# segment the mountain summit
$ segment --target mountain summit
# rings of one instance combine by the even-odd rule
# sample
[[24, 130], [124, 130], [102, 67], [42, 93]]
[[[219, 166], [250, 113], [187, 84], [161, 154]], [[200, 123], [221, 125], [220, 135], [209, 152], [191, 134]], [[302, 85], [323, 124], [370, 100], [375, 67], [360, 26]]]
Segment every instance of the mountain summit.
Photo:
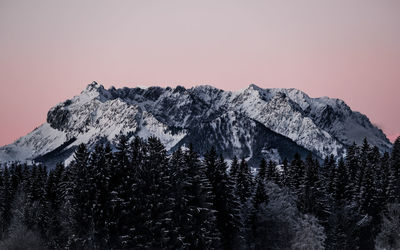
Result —
[[360, 144], [365, 136], [371, 145], [377, 146], [382, 152], [391, 150], [391, 144], [382, 131], [373, 125], [365, 115], [354, 111], [342, 100], [325, 97], [319, 98], [311, 98], [303, 92], [296, 89], [263, 89], [253, 84], [243, 90], [235, 92], [218, 89], [211, 86], [198, 86], [188, 89], [181, 86], [163, 88], [159, 87], [108, 89], [93, 81], [78, 95], [57, 105], [49, 110], [46, 123], [9, 145], [0, 148], [0, 161], [24, 161], [31, 160], [43, 162], [52, 165], [59, 161], [70, 161], [75, 148], [81, 143], [85, 143], [92, 147], [99, 142], [108, 142], [115, 146], [119, 134], [124, 134], [131, 138], [138, 136], [145, 138], [156, 136], [162, 141], [168, 150], [172, 151], [178, 147], [193, 144], [196, 150], [201, 153], [212, 146], [228, 160], [234, 156], [246, 158], [251, 161], [258, 161], [261, 156], [279, 162], [285, 157], [290, 159], [295, 152], [305, 155], [310, 152], [322, 159], [330, 155], [339, 156], [344, 155], [346, 148], [354, 142]]

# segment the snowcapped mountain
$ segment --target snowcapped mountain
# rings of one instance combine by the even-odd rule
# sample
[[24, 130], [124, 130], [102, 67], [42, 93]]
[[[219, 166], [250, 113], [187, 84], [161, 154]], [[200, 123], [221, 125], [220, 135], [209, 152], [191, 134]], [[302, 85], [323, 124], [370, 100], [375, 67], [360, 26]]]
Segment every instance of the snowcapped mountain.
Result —
[[146, 88], [127, 88], [117, 89], [113, 87], [107, 90], [103, 86], [93, 81], [81, 94], [50, 109], [47, 116], [47, 122], [30, 133], [11, 144], [0, 148], [0, 161], [25, 161], [30, 160], [41, 161], [53, 166], [58, 161], [70, 161], [74, 150], [81, 142], [93, 146], [97, 143], [107, 141], [115, 146], [117, 136], [122, 133], [132, 137], [136, 135], [141, 137], [158, 136], [169, 151], [191, 143], [201, 153], [213, 146], [228, 159], [235, 155], [256, 162], [262, 157], [279, 161], [286, 157], [290, 159], [296, 151], [305, 156], [309, 151], [321, 158], [331, 155], [340, 156], [344, 154], [346, 147], [355, 142], [360, 144], [365, 137], [382, 151], [390, 151], [391, 144], [382, 131], [373, 125], [366, 116], [352, 110], [341, 100], [324, 97], [320, 98], [312, 98], [297, 89], [263, 89], [251, 84], [247, 89], [235, 92], [226, 91], [209, 86], [199, 86], [189, 89], [179, 86], [175, 88], [150, 87]]

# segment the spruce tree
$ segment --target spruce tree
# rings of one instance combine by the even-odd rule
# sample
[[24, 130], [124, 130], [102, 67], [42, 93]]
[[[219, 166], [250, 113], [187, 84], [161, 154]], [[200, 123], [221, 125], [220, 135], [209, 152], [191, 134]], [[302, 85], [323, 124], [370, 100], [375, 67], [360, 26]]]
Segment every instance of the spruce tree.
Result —
[[319, 180], [318, 175], [318, 170], [317, 165], [313, 158], [311, 154], [309, 154], [306, 159], [305, 166], [305, 170], [304, 174], [301, 178], [300, 190], [299, 195], [300, 210], [306, 213], [311, 213], [315, 214], [318, 208], [316, 206], [317, 197], [318, 195], [317, 184]]
[[45, 185], [46, 215], [45, 221], [43, 226], [44, 228], [44, 236], [42, 236], [47, 243], [46, 244], [49, 249], [57, 249], [62, 248], [63, 244], [66, 240], [63, 234], [64, 232], [62, 223], [61, 212], [63, 200], [63, 190], [61, 186], [63, 176], [64, 172], [64, 164], [57, 164], [55, 169], [51, 170], [48, 176], [47, 181]]
[[[229, 178], [227, 171], [227, 166], [222, 156], [221, 156], [216, 161], [215, 168], [213, 172], [213, 176], [210, 178], [213, 194], [213, 208], [216, 212], [216, 222], [218, 230], [221, 233], [222, 249], [241, 249], [242, 225], [240, 215], [240, 203], [234, 192], [234, 183]], [[205, 163], [215, 161], [210, 159]], [[209, 156], [213, 154], [209, 154]]]
[[396, 193], [396, 197], [394, 197], [398, 202], [400, 199], [400, 137], [398, 137], [395, 141], [393, 145], [390, 162], [390, 168], [394, 178], [394, 187], [393, 187]]
[[345, 160], [345, 164], [347, 168], [348, 182], [346, 185], [346, 197], [347, 201], [351, 202], [357, 200], [354, 198], [358, 195], [357, 190], [358, 185], [357, 180], [357, 174], [359, 170], [359, 149], [357, 145], [356, 145], [354, 141], [353, 143], [347, 150], [346, 158]]
[[[247, 244], [251, 249], [253, 245], [258, 249], [262, 249], [262, 245], [260, 243], [265, 235], [260, 235], [259, 229], [259, 225], [265, 223], [264, 221], [260, 221], [259, 214], [262, 213], [263, 208], [267, 205], [268, 201], [268, 196], [266, 190], [266, 183], [262, 176], [257, 176], [256, 181], [256, 188], [255, 192], [253, 196], [248, 219], [247, 220]], [[260, 219], [263, 220], [263, 218]]]
[[335, 204], [335, 206], [340, 206], [338, 205], [343, 204], [346, 197], [346, 184], [348, 183], [348, 179], [346, 167], [343, 159], [341, 158], [338, 163], [338, 164], [334, 178], [333, 185], [333, 200]]
[[70, 238], [68, 242], [68, 247], [75, 248], [91, 247], [92, 239], [87, 240], [89, 237], [89, 232], [93, 229], [92, 216], [92, 200], [93, 196], [90, 192], [89, 175], [90, 175], [88, 163], [89, 159], [89, 153], [85, 145], [81, 143], [78, 147], [75, 153], [73, 162], [68, 169], [68, 178], [66, 200], [67, 213], [65, 216], [69, 217], [68, 221], [70, 229]]
[[262, 158], [258, 168], [257, 171], [256, 182], [258, 183], [260, 180], [264, 182], [265, 180], [266, 182], [267, 170], [268, 166], [266, 160], [263, 158]]
[[232, 181], [236, 182], [237, 175], [239, 168], [239, 163], [237, 158], [235, 154], [232, 160], [229, 172], [229, 176]]
[[216, 220], [215, 213], [212, 208], [213, 206], [212, 200], [213, 202], [212, 186], [207, 176], [207, 169], [205, 164], [200, 164], [199, 157], [192, 147], [191, 145], [189, 149], [185, 155], [186, 163], [188, 167], [188, 181], [190, 184], [188, 188], [188, 203], [192, 220], [188, 225], [188, 228], [186, 232], [186, 238], [190, 249], [219, 249], [221, 242], [220, 234], [216, 224]]
[[276, 163], [272, 161], [269, 161], [267, 166], [266, 175], [266, 180], [271, 181], [277, 184], [279, 183], [279, 175], [276, 168]]
[[301, 181], [304, 175], [305, 170], [304, 163], [298, 153], [296, 153], [293, 160], [290, 165], [289, 170], [290, 179], [289, 186], [291, 189], [296, 195], [300, 195], [301, 189], [300, 190], [301, 182]]
[[289, 161], [285, 158], [282, 163], [281, 167], [282, 169], [280, 174], [279, 183], [278, 183], [280, 187], [289, 187], [289, 183], [291, 182], [290, 177], [291, 177], [289, 171], [288, 162]]
[[138, 174], [138, 179], [133, 191], [137, 194], [135, 198], [136, 200], [132, 213], [136, 214], [135, 219], [135, 226], [131, 231], [133, 238], [128, 240], [139, 248], [152, 248], [154, 249], [165, 248], [170, 240], [170, 232], [173, 228], [172, 220], [171, 216], [172, 204], [170, 204], [171, 195], [170, 191], [172, 187], [170, 176], [168, 174], [168, 165], [165, 148], [159, 140], [154, 137], [149, 137], [147, 143], [147, 153], [145, 157], [143, 166]]
[[252, 175], [249, 167], [247, 163], [243, 157], [242, 159], [239, 166], [239, 170], [237, 175], [236, 186], [236, 194], [238, 197], [242, 205], [244, 205], [251, 195], [252, 194], [253, 182]]
[[7, 166], [5, 166], [2, 172], [2, 179], [2, 184], [0, 187], [0, 206], [1, 204], [0, 211], [0, 219], [2, 223], [0, 224], [1, 228], [0, 227], [1, 231], [0, 234], [2, 235], [7, 232], [8, 227], [10, 224], [12, 216], [11, 211], [11, 205], [13, 198], [11, 191], [10, 184], [10, 175], [9, 170]]
[[99, 144], [95, 146], [95, 148], [91, 155], [90, 160], [90, 166], [92, 175], [91, 179], [90, 192], [94, 195], [93, 204], [93, 235], [94, 243], [95, 247], [100, 248], [100, 249], [109, 247], [110, 240], [109, 229], [108, 225], [110, 214], [111, 200], [109, 182], [109, 178], [111, 175], [111, 166], [107, 164], [107, 157], [109, 157], [109, 152], [106, 151], [105, 147]]
[[172, 211], [171, 215], [172, 221], [172, 225], [170, 233], [170, 240], [169, 244], [172, 248], [179, 249], [189, 246], [186, 237], [185, 239], [186, 234], [187, 226], [190, 222], [191, 218], [190, 210], [188, 205], [189, 197], [188, 188], [190, 185], [188, 178], [188, 168], [185, 162], [184, 154], [181, 148], [178, 148], [173, 154], [170, 160], [171, 181], [172, 185], [171, 190], [172, 196], [170, 200], [172, 207]]

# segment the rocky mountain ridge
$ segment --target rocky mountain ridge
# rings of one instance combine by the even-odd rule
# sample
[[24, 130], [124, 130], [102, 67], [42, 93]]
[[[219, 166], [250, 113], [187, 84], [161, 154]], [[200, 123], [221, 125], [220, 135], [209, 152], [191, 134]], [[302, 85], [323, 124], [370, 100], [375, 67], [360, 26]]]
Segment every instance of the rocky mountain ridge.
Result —
[[58, 161], [70, 162], [74, 148], [81, 143], [86, 143], [92, 146], [100, 142], [109, 142], [115, 146], [117, 136], [124, 133], [132, 138], [136, 135], [145, 138], [152, 136], [158, 136], [168, 150], [172, 151], [180, 146], [186, 146], [191, 142], [201, 153], [213, 145], [229, 160], [234, 155], [256, 162], [261, 157], [279, 161], [286, 157], [290, 159], [295, 151], [304, 155], [310, 152], [321, 159], [329, 155], [342, 156], [345, 152], [346, 147], [354, 142], [361, 143], [365, 136], [373, 146], [377, 146], [382, 152], [391, 150], [391, 144], [382, 131], [373, 125], [365, 115], [354, 111], [342, 100], [325, 97], [319, 98], [311, 98], [306, 94], [296, 89], [263, 89], [253, 84], [241, 91], [226, 91], [209, 86], [199, 86], [188, 89], [181, 86], [163, 88], [162, 87], [107, 89], [94, 81], [80, 94], [55, 106], [49, 110], [46, 122], [35, 130], [11, 144], [0, 148], [0, 161], [22, 161], [33, 160], [46, 162], [51, 165]]

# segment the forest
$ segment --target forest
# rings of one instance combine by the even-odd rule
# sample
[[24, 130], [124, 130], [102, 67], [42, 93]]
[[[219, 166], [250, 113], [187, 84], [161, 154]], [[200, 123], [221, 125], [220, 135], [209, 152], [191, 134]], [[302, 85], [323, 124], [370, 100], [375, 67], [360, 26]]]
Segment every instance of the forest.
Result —
[[400, 137], [395, 141], [392, 152], [382, 154], [365, 139], [363, 144], [350, 146], [344, 159], [335, 159], [332, 155], [321, 162], [310, 155], [303, 160], [297, 153], [291, 162], [285, 161], [281, 164], [264, 160], [260, 162], [258, 168], [251, 168], [244, 158], [235, 158], [228, 163], [212, 148], [204, 155], [198, 155], [193, 147], [182, 148], [169, 155], [159, 139], [151, 137], [146, 140], [137, 137], [131, 140], [121, 135], [115, 150], [108, 144], [96, 146], [92, 151], [82, 144], [76, 150], [73, 161], [67, 166], [59, 164], [52, 170], [43, 165], [9, 164], [0, 167], [0, 249], [228, 249], [316, 249], [400, 249]]

